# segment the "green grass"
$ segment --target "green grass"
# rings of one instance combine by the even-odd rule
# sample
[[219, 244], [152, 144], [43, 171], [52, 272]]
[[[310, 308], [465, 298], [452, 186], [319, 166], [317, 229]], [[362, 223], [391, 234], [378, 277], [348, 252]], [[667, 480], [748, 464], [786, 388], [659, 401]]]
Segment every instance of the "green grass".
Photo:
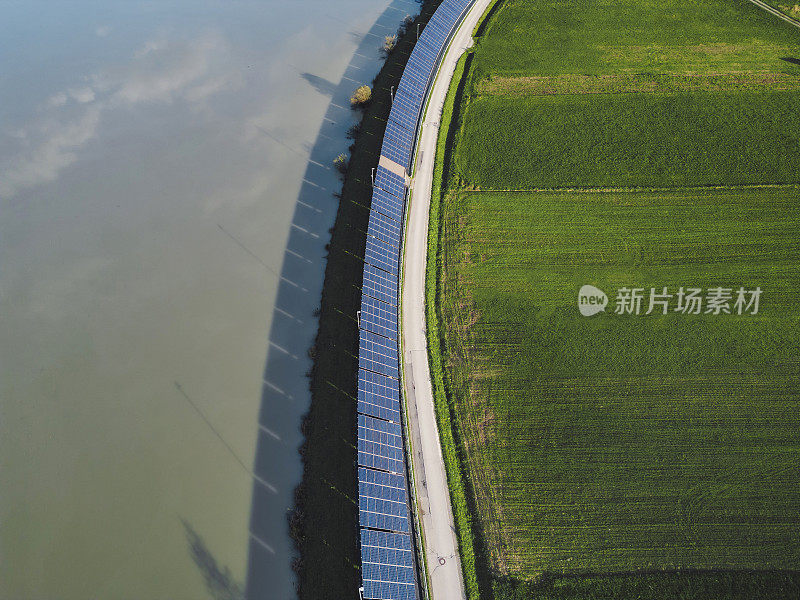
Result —
[[[440, 207], [447, 162], [446, 148], [450, 131], [450, 123], [458, 111], [459, 85], [454, 85], [448, 90], [443, 107], [438, 138], [429, 216], [428, 250], [426, 260], [426, 322], [429, 339], [437, 342], [428, 344], [430, 368], [433, 386], [435, 409], [455, 524], [466, 595], [469, 600], [476, 600], [481, 596], [477, 574], [480, 568], [485, 568], [476, 552], [480, 545], [476, 541], [471, 515], [475, 507], [469, 504], [472, 495], [467, 489], [468, 483], [462, 475], [464, 457], [460, 451], [462, 436], [451, 416], [452, 407], [445, 391], [445, 377], [439, 344], [439, 317], [436, 305], [439, 263]], [[471, 53], [466, 53], [458, 60], [452, 79], [455, 83], [463, 81], [463, 76], [472, 57]]]
[[[470, 599], [678, 598], [683, 599], [797, 598], [800, 594], [800, 422], [800, 314], [794, 293], [800, 288], [800, 187], [800, 67], [784, 59], [800, 57], [800, 33], [744, 1], [658, 2], [646, 0], [594, 3], [502, 0], [476, 30], [478, 42], [452, 108], [445, 109], [432, 207], [427, 290], [429, 343], [438, 417]], [[588, 319], [578, 315], [577, 290], [587, 282], [606, 290], [613, 300], [618, 287], [762, 287], [764, 294], [759, 315], [616, 315], [612, 310]]]
[[795, 2], [781, 2], [773, 0], [766, 1], [766, 3], [779, 10], [786, 15], [790, 17], [795, 20], [800, 19], [800, 6]]
[[800, 95], [792, 91], [778, 92], [758, 91], [666, 94], [566, 95], [517, 98], [482, 96], [471, 101], [454, 156], [456, 173], [465, 185], [483, 189], [527, 189], [587, 186], [697, 186], [800, 182]]
[[734, 600], [752, 600], [756, 598], [785, 599], [800, 597], [800, 578], [797, 573], [762, 571], [764, 572], [646, 573], [635, 576], [622, 575], [566, 577], [550, 577], [537, 584], [507, 581], [495, 583], [495, 596], [516, 600], [584, 600], [591, 598], [614, 600], [631, 598], [657, 600], [695, 600], [699, 598]]
[[744, 185], [756, 183], [792, 183], [800, 181], [800, 65], [789, 61], [800, 58], [800, 31], [742, 0], [669, 1], [637, 0], [591, 3], [569, 0], [553, 3], [505, 0], [483, 30], [469, 75], [453, 167], [461, 185], [484, 190], [614, 186], [633, 187]]
[[592, 75], [649, 72], [708, 74], [724, 72], [785, 72], [800, 73], [797, 66], [780, 59], [787, 57], [800, 58], [800, 39], [796, 29], [743, 0], [602, 0], [590, 2], [571, 0], [540, 2], [525, 0], [506, 0], [485, 30], [479, 51], [476, 55], [476, 69], [483, 75], [552, 75], [575, 73]]
[[[797, 189], [724, 191], [641, 193], [451, 193], [445, 198], [440, 305], [450, 387], [468, 459], [469, 479], [477, 500], [482, 531], [497, 571], [530, 578], [542, 573], [619, 572], [646, 569], [800, 569], [800, 489], [795, 483], [800, 464], [800, 379], [797, 348], [800, 344], [800, 310], [795, 293], [800, 282], [800, 221], [796, 208]], [[617, 315], [610, 312], [586, 319], [576, 309], [577, 290], [589, 282], [610, 293], [622, 286], [762, 287], [764, 294], [759, 315]]]

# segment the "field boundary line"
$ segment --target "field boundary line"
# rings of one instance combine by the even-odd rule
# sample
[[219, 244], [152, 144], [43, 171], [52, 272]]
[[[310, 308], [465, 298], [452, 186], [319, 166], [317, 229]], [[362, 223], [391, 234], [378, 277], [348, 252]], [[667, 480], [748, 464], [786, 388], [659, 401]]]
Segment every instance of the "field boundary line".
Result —
[[658, 187], [574, 187], [552, 188], [483, 188], [479, 189], [463, 188], [454, 188], [453, 192], [474, 194], [489, 193], [593, 193], [632, 193], [655, 192], [676, 192], [684, 191], [688, 192], [707, 191], [743, 190], [760, 189], [800, 189], [800, 182], [796, 183], [764, 184], [722, 185], [694, 186]]

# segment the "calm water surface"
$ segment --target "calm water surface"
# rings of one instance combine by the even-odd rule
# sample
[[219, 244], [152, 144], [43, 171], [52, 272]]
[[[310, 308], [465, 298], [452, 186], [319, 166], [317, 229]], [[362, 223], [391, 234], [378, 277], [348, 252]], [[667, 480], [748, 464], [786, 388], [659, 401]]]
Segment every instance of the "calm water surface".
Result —
[[[319, 300], [325, 243], [335, 210], [336, 177], [327, 165], [348, 143], [343, 134], [354, 118], [342, 105], [349, 90], [377, 73], [380, 37], [418, 7], [413, 1], [365, 0], [122, 1], [0, 0], [0, 599], [213, 598], [205, 579], [216, 572], [223, 588], [243, 588], [257, 571], [251, 597], [292, 598], [285, 514], [300, 475], [298, 422], [307, 405], [305, 352], [316, 330], [312, 312]], [[262, 506], [256, 522], [250, 523], [254, 497]]]

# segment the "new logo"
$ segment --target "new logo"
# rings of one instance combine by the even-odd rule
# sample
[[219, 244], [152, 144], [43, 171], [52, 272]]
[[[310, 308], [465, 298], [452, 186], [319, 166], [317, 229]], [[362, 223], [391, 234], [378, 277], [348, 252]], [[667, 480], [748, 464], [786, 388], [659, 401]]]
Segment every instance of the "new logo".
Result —
[[580, 313], [584, 316], [591, 316], [603, 311], [608, 303], [608, 297], [603, 291], [596, 287], [588, 284], [582, 286], [579, 291], [578, 298], [578, 306]]

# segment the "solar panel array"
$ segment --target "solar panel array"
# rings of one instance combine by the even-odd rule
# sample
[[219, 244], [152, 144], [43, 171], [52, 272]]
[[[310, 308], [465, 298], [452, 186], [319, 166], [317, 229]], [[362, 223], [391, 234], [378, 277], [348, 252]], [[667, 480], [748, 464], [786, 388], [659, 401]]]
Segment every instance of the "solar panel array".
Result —
[[439, 58], [451, 34], [473, 0], [444, 0], [427, 23], [413, 49], [394, 97], [381, 149], [381, 163], [376, 170], [365, 251], [360, 318], [358, 393], [358, 468], [363, 598], [371, 600], [418, 600], [418, 596], [401, 420], [398, 332], [400, 254], [407, 178], [397, 173], [409, 170], [422, 106]]

